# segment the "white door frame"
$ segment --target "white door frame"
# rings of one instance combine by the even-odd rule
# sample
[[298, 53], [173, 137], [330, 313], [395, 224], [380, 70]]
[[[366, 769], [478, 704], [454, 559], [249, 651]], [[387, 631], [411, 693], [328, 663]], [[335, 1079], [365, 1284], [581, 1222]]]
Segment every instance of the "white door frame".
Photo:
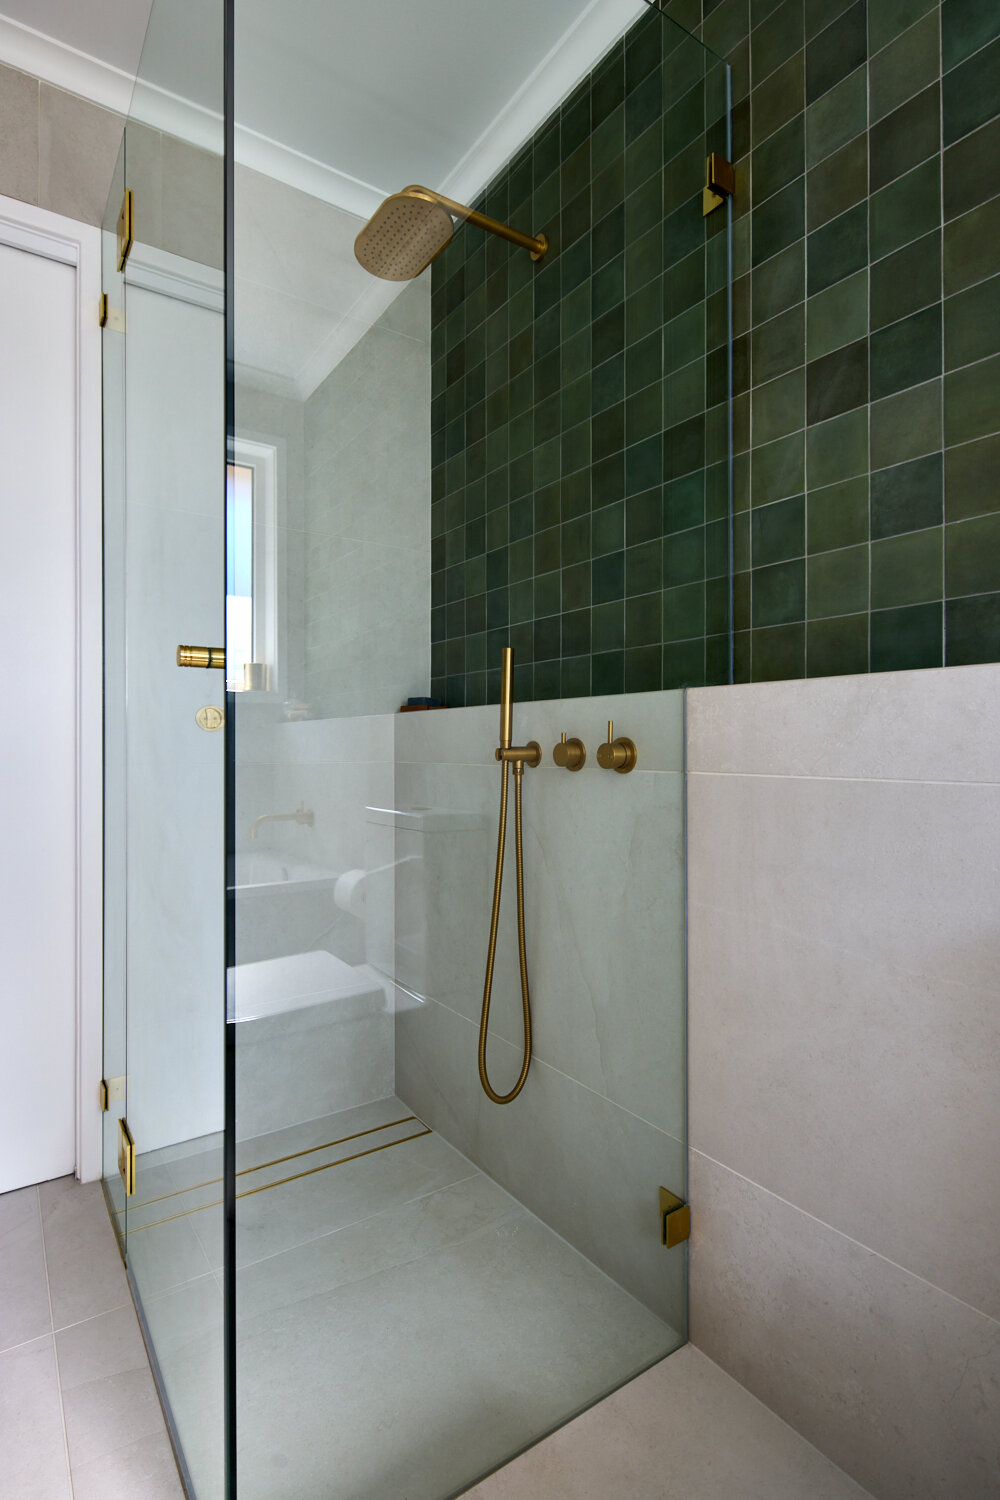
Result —
[[102, 721], [103, 634], [102, 570], [102, 393], [99, 303], [101, 288], [101, 232], [98, 228], [0, 195], [0, 243], [68, 265], [75, 271], [76, 297], [76, 574], [75, 827], [68, 832], [75, 842], [76, 886], [75, 940], [76, 1086], [76, 1175], [82, 1182], [100, 1178], [102, 1168], [102, 1118], [98, 1093], [103, 1063], [103, 744]]

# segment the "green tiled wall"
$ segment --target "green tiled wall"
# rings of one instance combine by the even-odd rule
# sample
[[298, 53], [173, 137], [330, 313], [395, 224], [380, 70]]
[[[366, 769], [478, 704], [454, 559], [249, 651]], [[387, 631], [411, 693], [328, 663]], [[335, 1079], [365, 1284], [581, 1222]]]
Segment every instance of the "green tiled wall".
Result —
[[725, 68], [679, 28], [654, 9], [636, 24], [487, 189], [485, 211], [518, 227], [547, 234], [553, 248], [542, 263], [475, 229], [460, 229], [432, 271], [432, 689], [454, 707], [498, 698], [500, 647], [514, 647], [516, 693], [521, 699], [649, 689], [728, 680], [730, 643], [726, 213], [702, 218], [701, 193], [707, 150], [726, 150]]
[[703, 0], [672, 0], [668, 10], [728, 59], [733, 71], [733, 128], [738, 180], [734, 237], [734, 428], [735, 673], [737, 681], [1000, 660], [1000, 3], [990, 0]]

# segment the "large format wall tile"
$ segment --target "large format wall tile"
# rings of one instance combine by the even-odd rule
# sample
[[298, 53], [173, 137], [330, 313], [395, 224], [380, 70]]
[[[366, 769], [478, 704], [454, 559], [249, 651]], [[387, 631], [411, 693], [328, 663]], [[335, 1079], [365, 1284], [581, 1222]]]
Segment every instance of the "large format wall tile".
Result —
[[1000, 666], [989, 664], [956, 669], [833, 678], [812, 684], [792, 683], [759, 684], [692, 691], [687, 702], [689, 771], [752, 775], [858, 777], [879, 779], [1000, 782]]
[[695, 1147], [992, 1316], [1000, 1318], [1000, 1277], [995, 1249], [1000, 1230], [1000, 1093], [1000, 1023], [993, 1000], [1000, 963], [1000, 895], [992, 872], [1000, 842], [1000, 786], [692, 775], [689, 790], [690, 867], [689, 871], [691, 1138]]
[[881, 1500], [993, 1500], [1000, 1482], [1000, 1324], [694, 1150], [691, 1163], [691, 1194], [695, 1207], [692, 1247], [692, 1336], [696, 1344]]

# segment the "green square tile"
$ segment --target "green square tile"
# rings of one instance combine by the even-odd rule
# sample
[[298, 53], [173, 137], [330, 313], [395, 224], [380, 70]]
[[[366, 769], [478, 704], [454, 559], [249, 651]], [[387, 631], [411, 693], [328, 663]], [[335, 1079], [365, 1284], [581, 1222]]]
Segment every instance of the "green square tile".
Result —
[[865, 336], [868, 330], [869, 302], [868, 271], [862, 270], [810, 298], [807, 303], [807, 352], [810, 361]]
[[946, 295], [960, 291], [1000, 272], [1000, 197], [995, 197], [944, 226], [944, 287]]
[[1000, 512], [946, 525], [945, 573], [946, 595], [951, 598], [1000, 590]]
[[799, 114], [755, 149], [753, 159], [753, 197], [755, 203], [761, 204], [801, 175], [804, 170], [804, 117]]
[[872, 612], [870, 619], [870, 668], [872, 672], [929, 668], [942, 665], [942, 606], [938, 601], [919, 605]]
[[807, 432], [807, 481], [810, 491], [868, 472], [868, 412], [866, 408], [858, 408], [812, 428]]
[[805, 308], [802, 302], [777, 317], [754, 328], [751, 337], [751, 364], [753, 385], [762, 385], [802, 364], [805, 338]]
[[879, 329], [940, 300], [941, 284], [941, 235], [936, 230], [871, 266], [871, 327]]
[[871, 405], [871, 470], [887, 468], [938, 450], [941, 442], [942, 381], [936, 379], [876, 402]]
[[564, 698], [589, 696], [591, 688], [591, 659], [589, 654], [574, 658], [563, 657], [561, 661], [559, 696]]
[[867, 403], [869, 387], [868, 342], [862, 339], [811, 362], [806, 370], [806, 419], [811, 426]]
[[975, 365], [950, 372], [944, 381], [945, 442], [949, 446], [991, 434], [1000, 428], [1000, 408], [996, 395], [1000, 388], [1000, 355], [996, 355]]
[[597, 508], [592, 512], [592, 554], [594, 558], [619, 550], [624, 546], [625, 524], [625, 507], [624, 500], [619, 500], [614, 503]]
[[591, 611], [591, 628], [592, 650], [596, 653], [624, 648], [624, 600], [618, 600], [593, 607]]
[[868, 189], [868, 138], [863, 133], [810, 170], [807, 180], [808, 226], [810, 232], [837, 217], [866, 197]]
[[626, 597], [646, 593], [654, 589], [659, 590], [663, 581], [662, 576], [662, 559], [663, 545], [661, 538], [653, 539], [627, 548], [625, 555], [625, 589]]
[[875, 472], [871, 477], [871, 526], [873, 539], [879, 539], [940, 524], [942, 520], [942, 460], [939, 452]]
[[705, 577], [705, 527], [695, 527], [689, 531], [676, 533], [664, 538], [662, 544], [662, 579], [665, 587], [693, 583]]
[[943, 527], [936, 526], [922, 531], [914, 531], [873, 542], [871, 549], [871, 604], [873, 609], [894, 607], [940, 599], [943, 592]]
[[944, 151], [943, 172], [944, 216], [949, 220], [1000, 194], [1000, 116]]
[[929, 11], [937, 12], [941, 0], [869, 0], [869, 47], [872, 54], [877, 53], [902, 32], [908, 29], [922, 15]]
[[810, 102], [818, 99], [867, 61], [867, 23], [866, 0], [857, 0], [819, 35], [811, 34], [806, 53], [806, 97]]
[[992, 435], [975, 441], [947, 449], [945, 456], [945, 494], [946, 518], [948, 522], [965, 519], [992, 511], [997, 505], [996, 483], [1000, 468], [1000, 435]]
[[943, 57], [943, 67], [950, 70], [1000, 35], [1000, 11], [992, 0], [958, 0], [958, 3], [943, 4], [941, 10]]
[[800, 0], [783, 0], [764, 21], [751, 32], [750, 43], [751, 66], [754, 78], [764, 79], [804, 45], [804, 11]]
[[604, 554], [595, 558], [592, 564], [592, 597], [595, 604], [600, 604], [624, 597], [624, 552]]
[[662, 649], [662, 666], [661, 687], [665, 690], [704, 685], [706, 644], [702, 639], [696, 639], [666, 643]]
[[872, 55], [869, 65], [869, 86], [872, 122], [879, 120], [938, 79], [940, 68], [939, 18], [936, 8], [894, 39], [889, 45]]
[[810, 554], [847, 547], [868, 539], [869, 517], [869, 483], [867, 475], [863, 475], [810, 491], [807, 500], [807, 547]]
[[1000, 592], [948, 601], [945, 608], [945, 659], [947, 665], [962, 665], [1000, 660]]
[[659, 644], [661, 636], [661, 592], [656, 591], [625, 599], [625, 642], [626, 650], [655, 643]]
[[868, 608], [869, 594], [869, 549], [867, 545], [857, 545], [809, 556], [807, 564], [807, 592], [808, 618], [813, 619], [837, 615], [848, 615]]
[[875, 192], [929, 158], [938, 160], [940, 147], [940, 89], [936, 80], [933, 85], [923, 90], [871, 128], [869, 135], [869, 158], [870, 190]]
[[782, 499], [802, 491], [805, 483], [805, 435], [803, 430], [769, 444], [756, 448], [752, 452], [751, 483], [751, 499], [754, 506]]
[[752, 323], [756, 325], [771, 319], [789, 307], [803, 300], [805, 293], [805, 240], [796, 243], [754, 271], [752, 282]]
[[754, 569], [752, 585], [752, 617], [754, 627], [782, 624], [804, 619], [805, 613], [805, 560], [801, 559]]
[[765, 629], [753, 629], [752, 634], [752, 681], [788, 680], [805, 677], [805, 626], [804, 621]]
[[592, 659], [592, 692], [596, 695], [618, 693], [624, 692], [624, 651], [612, 651], [595, 654]]
[[770, 442], [802, 427], [804, 423], [805, 371], [801, 367], [756, 389], [754, 395], [754, 432], [762, 444]]
[[751, 95], [751, 115], [754, 143], [763, 141], [803, 110], [805, 99], [805, 83], [804, 52], [800, 50], [754, 89]]
[[866, 69], [858, 68], [835, 87], [811, 104], [806, 111], [806, 164], [809, 169], [866, 130], [868, 114], [867, 81]]
[[938, 303], [871, 334], [871, 400], [876, 401], [897, 391], [925, 382], [940, 374], [942, 367], [941, 307]]
[[705, 582], [699, 582], [682, 586], [664, 589], [662, 597], [663, 611], [663, 641], [683, 640], [704, 634], [705, 624]]
[[806, 647], [806, 675], [811, 678], [825, 676], [854, 674], [867, 672], [869, 657], [868, 642], [869, 620], [867, 613], [811, 621], [808, 625]]
[[558, 569], [548, 573], [537, 575], [534, 580], [534, 608], [536, 617], [558, 614], [561, 609], [561, 574]]
[[805, 177], [799, 177], [754, 209], [752, 217], [752, 262], [755, 266], [769, 259], [803, 236], [805, 228]]
[[866, 202], [857, 205], [809, 235], [807, 245], [807, 284], [810, 297], [859, 270], [868, 263], [868, 206]]
[[928, 233], [939, 225], [941, 217], [940, 163], [938, 158], [932, 158], [872, 195], [869, 201], [871, 259], [877, 261], [901, 246]]
[[626, 692], [642, 692], [659, 690], [661, 685], [661, 667], [662, 649], [659, 643], [625, 649], [625, 676], [624, 680]]
[[800, 495], [755, 508], [751, 516], [752, 563], [754, 568], [802, 556], [805, 551], [805, 497]]
[[[946, 147], [986, 123], [997, 114], [996, 80], [1000, 73], [1000, 37], [944, 75], [942, 90], [943, 141]], [[953, 5], [955, 0], [946, 0]]]
[[705, 518], [705, 471], [697, 470], [664, 486], [663, 493], [663, 519], [662, 530], [664, 534], [684, 530], [702, 523]]
[[[1000, 350], [1000, 274], [987, 281], [948, 298], [945, 303], [945, 367], [950, 370], [985, 358]], [[1000, 392], [994, 392], [995, 396], [1000, 398]]]

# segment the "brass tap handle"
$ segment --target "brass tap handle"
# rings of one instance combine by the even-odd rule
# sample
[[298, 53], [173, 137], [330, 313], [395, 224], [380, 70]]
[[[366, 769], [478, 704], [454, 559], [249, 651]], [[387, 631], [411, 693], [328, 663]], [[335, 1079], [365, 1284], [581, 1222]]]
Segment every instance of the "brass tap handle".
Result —
[[586, 760], [586, 750], [582, 741], [575, 737], [568, 739], [565, 730], [561, 735], [561, 741], [553, 748], [552, 757], [556, 765], [572, 771], [580, 771], [584, 765]]
[[637, 748], [631, 739], [624, 736], [614, 737], [613, 720], [608, 720], [608, 740], [600, 746], [597, 752], [598, 763], [602, 769], [611, 769], [621, 774], [626, 774], [634, 769], [637, 763]]

